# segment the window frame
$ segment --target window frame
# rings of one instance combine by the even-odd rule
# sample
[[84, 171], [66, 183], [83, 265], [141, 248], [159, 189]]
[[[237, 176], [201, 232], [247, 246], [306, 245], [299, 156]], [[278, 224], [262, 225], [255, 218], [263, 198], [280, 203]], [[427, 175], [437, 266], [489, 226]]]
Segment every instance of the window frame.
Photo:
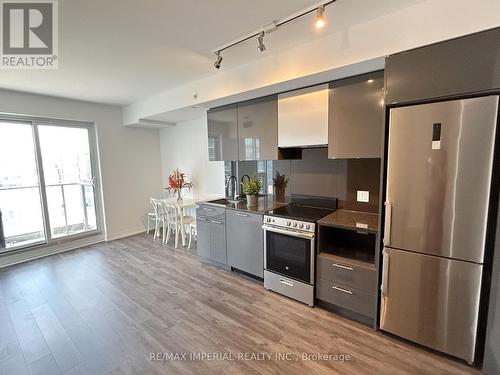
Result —
[[[35, 243], [31, 245], [24, 245], [14, 246], [1, 252], [2, 256], [16, 251], [23, 251], [38, 248], [45, 248], [99, 235], [104, 235], [105, 231], [104, 211], [99, 156], [97, 131], [95, 122], [91, 122], [78, 120], [70, 120], [49, 118], [33, 116], [0, 113], [0, 121], [31, 123], [32, 128], [35, 154], [42, 213], [43, 226], [45, 233], [45, 241], [41, 243]], [[49, 215], [47, 204], [47, 196], [40, 143], [39, 132], [38, 127], [43, 125], [87, 129], [89, 138], [89, 150], [92, 175], [94, 182], [94, 201], [96, 213], [96, 229], [68, 235], [61, 237], [52, 238]]]

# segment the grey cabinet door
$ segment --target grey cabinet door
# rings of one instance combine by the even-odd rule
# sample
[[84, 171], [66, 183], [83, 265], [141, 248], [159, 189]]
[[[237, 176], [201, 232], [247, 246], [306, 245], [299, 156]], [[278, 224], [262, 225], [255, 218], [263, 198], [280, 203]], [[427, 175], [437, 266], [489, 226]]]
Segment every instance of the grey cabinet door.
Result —
[[210, 109], [207, 114], [208, 142], [209, 161], [225, 161], [238, 160], [238, 145], [237, 112], [237, 108], [236, 104]]
[[210, 258], [210, 223], [207, 218], [198, 216], [197, 219], [197, 251], [199, 256], [205, 258]]
[[355, 158], [380, 158], [382, 153], [381, 147], [384, 111], [383, 93], [384, 81], [383, 70], [330, 83], [329, 106], [329, 116], [328, 157], [344, 159]]
[[277, 95], [270, 96], [244, 102], [238, 104], [238, 127], [239, 149], [239, 160], [278, 160], [278, 110]]
[[227, 264], [226, 247], [226, 231], [225, 222], [220, 220], [214, 219], [210, 219], [210, 259], [219, 263], [223, 264]]
[[387, 104], [401, 103], [433, 98], [500, 89], [500, 27], [489, 30], [396, 54], [389, 56], [385, 62], [387, 88]]
[[259, 277], [263, 278], [263, 259], [264, 255], [263, 244], [262, 215], [252, 214], [235, 211], [227, 210], [226, 215], [227, 241], [227, 260], [229, 265], [238, 269]]

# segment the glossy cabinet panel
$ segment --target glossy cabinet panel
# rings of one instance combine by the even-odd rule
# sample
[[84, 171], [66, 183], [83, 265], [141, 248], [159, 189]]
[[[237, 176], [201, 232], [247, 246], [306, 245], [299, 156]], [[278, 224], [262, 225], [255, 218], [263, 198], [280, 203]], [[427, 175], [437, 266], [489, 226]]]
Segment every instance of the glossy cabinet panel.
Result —
[[237, 108], [238, 116], [238, 132], [239, 160], [278, 160], [278, 118], [277, 95], [273, 95], [244, 102], [238, 104]]
[[237, 108], [236, 104], [210, 109], [207, 113], [208, 143], [208, 152], [210, 161], [225, 161], [238, 160], [238, 147]]
[[382, 153], [382, 135], [384, 112], [384, 79], [383, 70], [330, 83], [329, 104], [329, 114], [328, 157], [341, 159], [358, 158], [380, 158]]
[[389, 56], [386, 60], [386, 71], [387, 104], [399, 103], [478, 92], [500, 89], [500, 27], [490, 30], [404, 52]]
[[210, 225], [208, 220], [206, 217], [202, 217], [198, 215], [197, 218], [197, 252], [200, 257], [206, 258], [210, 258]]
[[211, 205], [201, 204], [197, 210], [197, 243], [198, 255], [203, 258], [223, 264], [226, 264], [226, 238], [225, 215], [225, 209]]
[[[319, 278], [343, 285], [356, 288], [357, 289], [368, 293], [373, 294], [377, 281], [377, 277], [375, 268], [360, 267], [351, 263], [347, 260], [338, 260], [332, 257], [325, 257], [319, 254], [317, 258], [317, 273]], [[338, 259], [342, 259], [339, 256]]]
[[220, 220], [214, 219], [210, 219], [210, 259], [219, 263], [223, 264], [227, 264], [226, 247], [226, 233], [225, 222]]
[[239, 211], [227, 210], [226, 215], [227, 241], [227, 263], [231, 266], [251, 274], [263, 278], [263, 263], [264, 255], [263, 242], [262, 215], [240, 212]]
[[374, 295], [358, 289], [331, 281], [319, 278], [317, 284], [317, 298], [337, 306], [348, 309], [364, 316], [372, 318], [375, 314], [375, 300], [376, 296]]
[[316, 86], [292, 91], [278, 95], [278, 146], [283, 148], [290, 147], [315, 146], [326, 145], [328, 141], [328, 84]]

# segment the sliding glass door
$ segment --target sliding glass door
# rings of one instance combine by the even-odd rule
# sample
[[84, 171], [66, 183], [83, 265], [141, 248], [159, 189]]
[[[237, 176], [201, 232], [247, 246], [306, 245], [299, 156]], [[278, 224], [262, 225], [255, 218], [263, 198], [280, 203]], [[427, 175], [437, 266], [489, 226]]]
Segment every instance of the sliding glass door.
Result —
[[13, 247], [22, 247], [46, 242], [46, 238], [42, 210], [42, 203], [34, 138], [32, 124], [28, 122], [0, 121], [0, 211], [1, 215], [0, 234], [0, 253]]
[[89, 132], [87, 128], [70, 127], [39, 124], [38, 129], [45, 187], [47, 196], [47, 206], [49, 217], [49, 222], [52, 239], [78, 233], [89, 231], [96, 229], [96, 215], [94, 195], [92, 166], [90, 151]]
[[2, 215], [0, 226], [0, 252], [46, 243], [49, 244], [74, 237], [95, 233], [100, 230], [99, 201], [96, 196], [96, 164], [95, 155], [96, 145], [92, 132], [93, 128], [90, 124], [43, 121], [36, 120], [21, 122], [0, 120], [0, 211]]

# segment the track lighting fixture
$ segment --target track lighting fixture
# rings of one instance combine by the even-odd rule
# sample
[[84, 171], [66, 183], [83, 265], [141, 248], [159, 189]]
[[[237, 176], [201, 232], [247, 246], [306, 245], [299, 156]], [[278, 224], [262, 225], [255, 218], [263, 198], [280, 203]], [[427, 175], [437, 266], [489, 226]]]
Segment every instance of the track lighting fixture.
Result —
[[217, 57], [215, 62], [214, 63], [214, 67], [217, 69], [219, 69], [221, 65], [223, 58], [220, 53], [220, 51], [217, 51], [216, 54]]
[[259, 52], [265, 51], [266, 47], [264, 43], [264, 39], [267, 35], [280, 29], [285, 25], [302, 17], [311, 15], [315, 13], [314, 22], [313, 24], [315, 29], [319, 31], [327, 25], [327, 20], [325, 14], [325, 8], [330, 5], [336, 2], [338, 0], [323, 0], [319, 5], [317, 4], [295, 13], [280, 20], [275, 20], [271, 23], [261, 27], [258, 31], [252, 32], [235, 40], [218, 47], [212, 51], [217, 57], [214, 66], [218, 70], [220, 67], [223, 59], [221, 55], [221, 52], [240, 44], [252, 40], [256, 37], [258, 43], [257, 48]]
[[257, 48], [259, 52], [262, 52], [266, 50], [266, 48], [263, 42], [265, 34], [264, 31], [261, 31], [259, 34], [258, 39], [257, 37], [258, 42], [258, 46]]
[[320, 29], [324, 27], [326, 24], [326, 19], [324, 15], [325, 7], [324, 5], [320, 5], [317, 9], [316, 11], [315, 24], [316, 29]]

